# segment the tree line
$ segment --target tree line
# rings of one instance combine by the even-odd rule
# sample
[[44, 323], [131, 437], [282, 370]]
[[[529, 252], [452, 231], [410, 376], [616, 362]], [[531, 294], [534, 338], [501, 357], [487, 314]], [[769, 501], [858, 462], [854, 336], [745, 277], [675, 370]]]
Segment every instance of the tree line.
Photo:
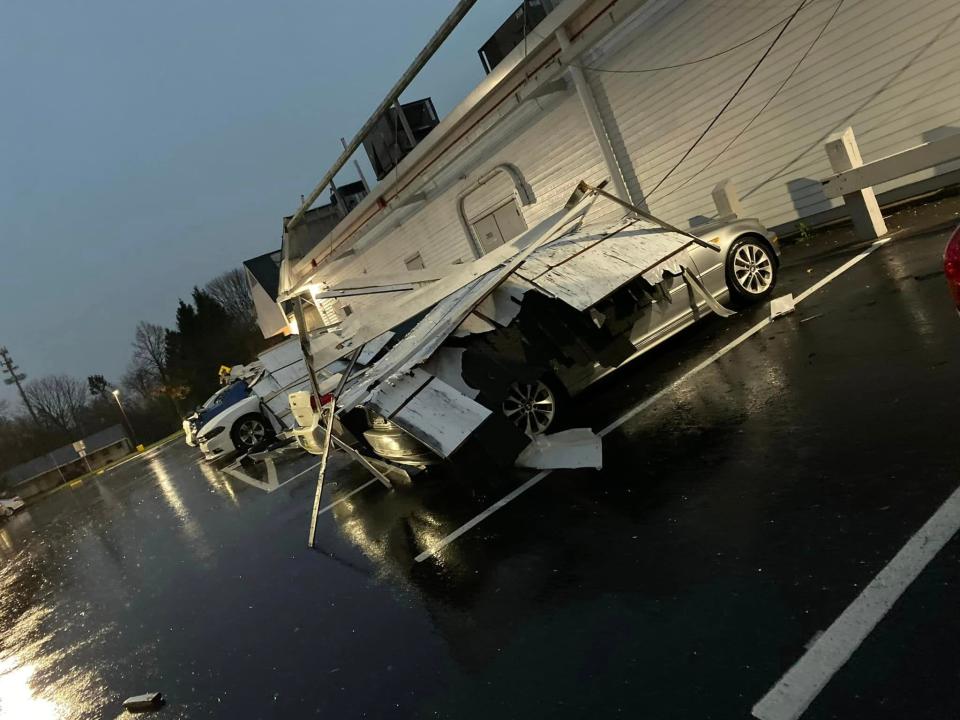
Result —
[[202, 287], [194, 288], [189, 302], [179, 299], [173, 329], [141, 320], [136, 326], [128, 368], [116, 382], [98, 373], [83, 379], [67, 374], [50, 375], [27, 381], [23, 387], [28, 405], [0, 400], [0, 472], [109, 426], [126, 422], [113, 393], [116, 389], [137, 443], [150, 443], [178, 430], [183, 418], [217, 389], [219, 366], [250, 362], [267, 345], [256, 323], [256, 313], [243, 269], [234, 269], [215, 278]]

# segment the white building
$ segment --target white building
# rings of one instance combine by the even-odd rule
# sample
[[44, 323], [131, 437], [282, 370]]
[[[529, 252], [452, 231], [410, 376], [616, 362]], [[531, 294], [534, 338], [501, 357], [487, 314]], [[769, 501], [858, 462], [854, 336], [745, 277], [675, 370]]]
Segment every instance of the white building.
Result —
[[[731, 179], [739, 191], [745, 216], [757, 217], [773, 228], [791, 229], [798, 219], [814, 224], [843, 215], [841, 201], [825, 199], [819, 181], [832, 173], [823, 146], [829, 135], [852, 125], [865, 159], [875, 159], [960, 129], [960, 44], [960, 6], [950, 0], [807, 0], [797, 12], [798, 0], [563, 0], [517, 46], [383, 181], [301, 259], [283, 258], [280, 298], [309, 284], [322, 290], [346, 279], [419, 270], [441, 274], [448, 264], [473, 258], [558, 210], [580, 178], [594, 183], [609, 178], [613, 189], [668, 221], [682, 226], [716, 213], [710, 193], [720, 180]], [[955, 162], [876, 188], [882, 204], [956, 181], [960, 175]], [[700, 141], [696, 142], [728, 101], [728, 106]], [[611, 220], [623, 213], [611, 203]], [[361, 308], [344, 297], [349, 312]]]

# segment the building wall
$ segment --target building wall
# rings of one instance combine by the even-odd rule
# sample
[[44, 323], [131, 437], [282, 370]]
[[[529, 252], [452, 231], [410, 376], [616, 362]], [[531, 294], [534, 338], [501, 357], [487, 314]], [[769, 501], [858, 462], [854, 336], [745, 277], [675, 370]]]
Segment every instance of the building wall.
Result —
[[[742, 43], [783, 21], [796, 9], [796, 0], [652, 0], [578, 61], [588, 76], [632, 196], [663, 218], [679, 225], [715, 212], [709, 191], [719, 181], [730, 177], [740, 191], [745, 213], [775, 227], [838, 205], [823, 196], [819, 181], [831, 173], [823, 146], [829, 135], [852, 124], [865, 160], [874, 159], [960, 129], [960, 97], [954, 81], [960, 74], [959, 7], [951, 0], [847, 0], [786, 86], [745, 132], [744, 128], [777, 90], [837, 7], [837, 0], [811, 0], [797, 16], [771, 54], [707, 136], [664, 184], [653, 190], [730, 97], [776, 35], [778, 27], [739, 48], [702, 63], [649, 73], [650, 69], [706, 57]], [[427, 269], [474, 257], [456, 214], [456, 196], [473, 178], [502, 161], [517, 165], [535, 192], [537, 204], [520, 209], [528, 228], [560, 208], [578, 180], [599, 181], [608, 175], [576, 93], [569, 82], [566, 91], [531, 102], [522, 112], [528, 121], [491, 130], [460, 159], [451, 160], [463, 180], [434, 195], [402, 224], [388, 218], [374, 240], [351, 260], [339, 263], [328, 279], [405, 271], [404, 259], [419, 251]], [[512, 188], [504, 177], [470, 196], [466, 205], [468, 217], [475, 218], [511, 196]], [[880, 191], [958, 167], [954, 162], [881, 187]], [[354, 311], [383, 299], [348, 299]], [[612, 220], [622, 212], [611, 205], [600, 210]]]
[[[467, 179], [432, 197], [407, 222], [390, 227], [385, 237], [364, 250], [351, 263], [340, 266], [330, 280], [349, 277], [405, 271], [405, 259], [419, 252], [427, 269], [473, 259], [473, 248], [461, 227], [457, 211], [457, 199], [460, 192], [478, 177], [501, 163], [511, 163], [519, 168], [534, 192], [536, 203], [519, 209], [527, 226], [532, 227], [561, 208], [580, 179], [598, 183], [608, 175], [573, 86], [543, 101], [528, 101], [535, 105], [524, 113], [531, 119], [505, 133], [496, 128], [471, 146], [469, 156], [453, 161], [460, 175]], [[514, 187], [507, 175], [501, 174], [466, 197], [464, 207], [468, 220], [476, 219], [514, 195]], [[356, 312], [383, 299], [355, 297], [343, 300]], [[600, 213], [609, 214], [612, 220], [623, 212], [613, 204], [601, 203]]]
[[54, 469], [26, 482], [16, 485], [10, 490], [22, 499], [26, 499], [55, 488], [64, 481], [58, 470]]
[[[754, 2], [651, 0], [620, 35], [581, 62], [599, 70], [586, 73], [597, 94], [615, 148], [628, 160], [624, 169], [630, 191], [646, 198], [652, 211], [677, 223], [710, 211], [709, 192], [717, 182], [731, 177], [741, 193], [745, 212], [773, 226], [822, 211], [841, 202], [824, 198], [819, 181], [831, 173], [823, 146], [829, 135], [852, 124], [865, 160], [875, 159], [960, 129], [960, 97], [954, 82], [960, 71], [960, 48], [955, 41], [959, 29], [960, 6], [951, 0], [846, 0], [792, 78], [754, 123], [711, 165], [701, 172], [754, 117], [792, 70], [837, 7], [837, 0], [813, 0], [801, 11], [755, 75], [702, 142], [658, 190], [653, 189], [731, 96], [775, 36], [776, 30], [721, 57], [695, 65], [656, 72], [634, 72], [708, 56], [761, 33], [794, 12], [795, 0]], [[877, 188], [881, 191], [958, 167], [955, 162]]]
[[124, 437], [121, 441], [98, 450], [87, 455], [86, 462], [82, 459], [78, 458], [58, 468], [54, 468], [28, 480], [11, 487], [10, 490], [22, 498], [27, 498], [52, 489], [57, 486], [87, 473], [88, 463], [91, 470], [97, 470], [125, 457], [133, 451], [130, 441]]

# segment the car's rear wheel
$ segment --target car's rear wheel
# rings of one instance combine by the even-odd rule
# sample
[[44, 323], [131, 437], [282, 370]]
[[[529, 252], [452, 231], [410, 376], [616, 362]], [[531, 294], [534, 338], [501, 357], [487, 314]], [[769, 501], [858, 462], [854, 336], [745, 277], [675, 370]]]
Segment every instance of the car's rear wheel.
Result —
[[538, 379], [515, 381], [510, 386], [502, 404], [502, 411], [515, 425], [530, 437], [546, 433], [552, 428], [556, 429], [564, 398], [563, 393], [554, 387], [554, 384], [543, 378]]
[[775, 255], [764, 241], [751, 236], [744, 236], [734, 241], [727, 254], [726, 273], [726, 281], [731, 294], [740, 300], [750, 302], [761, 300], [771, 293], [775, 284], [778, 270]]
[[231, 436], [237, 449], [243, 451], [253, 450], [261, 446], [273, 436], [273, 431], [265, 417], [257, 412], [240, 417], [235, 423], [231, 432]]

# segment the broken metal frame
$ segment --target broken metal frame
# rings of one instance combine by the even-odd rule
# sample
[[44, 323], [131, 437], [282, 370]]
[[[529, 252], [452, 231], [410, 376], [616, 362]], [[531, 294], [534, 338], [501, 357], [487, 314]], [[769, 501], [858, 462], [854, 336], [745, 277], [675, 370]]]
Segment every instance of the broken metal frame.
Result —
[[325, 410], [327, 417], [324, 434], [321, 457], [308, 537], [308, 547], [314, 547], [317, 520], [326, 471], [328, 458], [330, 450], [336, 403], [355, 365], [363, 346], [361, 345], [351, 354], [349, 362], [330, 400], [321, 407], [321, 421]]
[[657, 224], [667, 230], [683, 235], [703, 247], [719, 253], [720, 248], [703, 240], [689, 232], [676, 227], [633, 204], [620, 198], [615, 195], [604, 190], [605, 181], [598, 186], [591, 185], [581, 180], [574, 192], [574, 195], [591, 191], [627, 209], [641, 217]]
[[[316, 527], [331, 442], [361, 464], [389, 490], [393, 487], [388, 477], [364, 456], [332, 433], [336, 403], [364, 346], [360, 345], [352, 354], [348, 367], [344, 372], [330, 402], [321, 408], [321, 422], [328, 405], [329, 411], [326, 426], [324, 430], [324, 442], [308, 537], [308, 547], [314, 548]], [[307, 368], [313, 396], [319, 401], [321, 396], [310, 350], [302, 304], [306, 301], [301, 295], [294, 304], [294, 312], [298, 327], [302, 355]]]

